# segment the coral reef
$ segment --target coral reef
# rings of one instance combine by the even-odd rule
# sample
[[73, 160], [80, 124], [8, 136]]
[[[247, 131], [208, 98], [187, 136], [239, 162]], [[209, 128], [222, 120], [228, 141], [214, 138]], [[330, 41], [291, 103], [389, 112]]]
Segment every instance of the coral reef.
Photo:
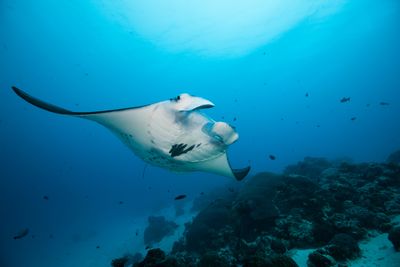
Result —
[[111, 266], [116, 267], [118, 267], [133, 266], [131, 265], [139, 262], [142, 261], [143, 257], [141, 253], [137, 253], [134, 255], [127, 254], [122, 257], [118, 258], [112, 260], [111, 265]]
[[113, 267], [124, 267], [125, 265], [128, 261], [129, 260], [128, 257], [125, 256], [120, 258], [114, 259], [112, 260], [111, 265]]
[[336, 265], [336, 261], [330, 256], [326, 254], [322, 251], [317, 250], [309, 254], [307, 264], [310, 267], [329, 267], [334, 266]]
[[398, 150], [394, 152], [389, 155], [387, 159], [387, 162], [390, 163], [400, 164], [400, 150]]
[[400, 251], [400, 225], [399, 227], [395, 227], [389, 232], [388, 239], [392, 242], [393, 246], [396, 251]]
[[149, 250], [146, 256], [143, 261], [136, 263], [133, 264], [133, 267], [174, 267], [178, 266], [177, 260], [173, 258], [169, 257], [166, 256], [165, 252], [160, 249], [156, 248], [157, 249], [153, 249]]
[[175, 222], [169, 221], [166, 220], [164, 216], [149, 216], [148, 220], [149, 226], [145, 229], [144, 234], [144, 244], [149, 245], [160, 242], [165, 236], [172, 235], [178, 226]]
[[303, 161], [301, 161], [294, 165], [288, 165], [284, 171], [284, 174], [287, 175], [294, 174], [309, 177], [313, 179], [315, 179], [319, 177], [323, 171], [331, 167], [332, 165], [333, 164], [324, 158], [309, 157], [305, 157]]
[[360, 249], [356, 240], [351, 236], [347, 234], [339, 233], [341, 234], [336, 234], [330, 242], [326, 249], [330, 255], [338, 261], [344, 261], [344, 260], [357, 258], [360, 254]]
[[[362, 256], [357, 242], [367, 237], [369, 232], [390, 232], [389, 237], [395, 248], [399, 250], [400, 240], [399, 227], [394, 227], [391, 221], [395, 216], [400, 214], [400, 165], [391, 163], [366, 163], [356, 164], [345, 161], [329, 161], [325, 159], [307, 157], [301, 162], [287, 167], [283, 174], [260, 173], [252, 177], [228, 193], [214, 194], [210, 197], [203, 194], [194, 204], [199, 211], [191, 223], [186, 224], [184, 233], [180, 240], [175, 243], [172, 250], [167, 256], [158, 251], [157, 262], [167, 261], [175, 266], [255, 266], [297, 266], [288, 252], [292, 248], [320, 248], [313, 251], [308, 258], [309, 267], [336, 266], [344, 265], [346, 261]], [[151, 249], [143, 262], [136, 266], [157, 266], [149, 263], [156, 253]], [[155, 238], [146, 238], [147, 242], [154, 242]]]

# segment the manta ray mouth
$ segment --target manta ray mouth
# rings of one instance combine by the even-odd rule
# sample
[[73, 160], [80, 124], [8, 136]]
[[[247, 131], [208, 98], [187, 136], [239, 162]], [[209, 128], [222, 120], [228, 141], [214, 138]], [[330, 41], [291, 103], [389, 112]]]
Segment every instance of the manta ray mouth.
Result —
[[193, 110], [208, 109], [214, 107], [214, 105], [208, 104], [203, 104], [205, 105], [201, 105], [193, 109]]

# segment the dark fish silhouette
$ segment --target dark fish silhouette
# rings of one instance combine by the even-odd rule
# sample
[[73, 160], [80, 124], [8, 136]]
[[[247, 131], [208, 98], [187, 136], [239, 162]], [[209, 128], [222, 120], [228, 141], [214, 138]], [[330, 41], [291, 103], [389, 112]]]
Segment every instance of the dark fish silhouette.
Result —
[[175, 197], [175, 200], [181, 200], [187, 197], [185, 196], [187, 195], [181, 194], [183, 195], [179, 195]]
[[269, 158], [272, 160], [276, 160], [276, 156], [273, 155], [269, 155]]
[[305, 97], [309, 97], [309, 93], [307, 93], [306, 92]]
[[391, 105], [387, 102], [380, 102], [379, 104], [382, 106], [386, 106]]
[[344, 97], [339, 101], [342, 103], [349, 102], [350, 101], [350, 97]]
[[43, 196], [44, 201], [45, 200], [49, 200], [49, 198], [46, 194], [45, 196]]
[[25, 237], [29, 234], [29, 229], [27, 228], [25, 228], [21, 230], [13, 237], [15, 240], [24, 238]]
[[354, 121], [356, 120], [356, 117], [352, 117], [351, 120]]

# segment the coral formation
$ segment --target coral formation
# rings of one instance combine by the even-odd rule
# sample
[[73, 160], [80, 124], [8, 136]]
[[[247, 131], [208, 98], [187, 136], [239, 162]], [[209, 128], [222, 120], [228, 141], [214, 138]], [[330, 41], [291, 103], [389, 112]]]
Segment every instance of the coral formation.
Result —
[[389, 232], [388, 239], [392, 242], [393, 246], [396, 251], [400, 251], [400, 225], [399, 227], [395, 227]]
[[148, 220], [149, 226], [145, 229], [144, 234], [144, 243], [147, 245], [151, 245], [151, 244], [160, 242], [165, 236], [172, 235], [178, 226], [175, 222], [169, 221], [166, 220], [164, 216], [149, 216]]
[[392, 153], [388, 156], [387, 161], [389, 163], [400, 164], [400, 150], [398, 150]]
[[[393, 217], [400, 214], [400, 165], [391, 163], [366, 163], [356, 164], [345, 161], [329, 161], [325, 159], [307, 157], [301, 162], [286, 168], [283, 174], [260, 173], [250, 178], [230, 193], [220, 194], [218, 198], [204, 197], [209, 201], [199, 200], [194, 204], [199, 211], [191, 223], [186, 224], [183, 236], [174, 245], [171, 253], [167, 255], [150, 250], [144, 261], [137, 266], [150, 266], [150, 259], [157, 258], [157, 262], [169, 261], [178, 266], [253, 266], [297, 266], [287, 252], [293, 248], [319, 248], [311, 253], [308, 258], [309, 267], [336, 266], [361, 256], [358, 242], [368, 236], [368, 232], [390, 232], [389, 237], [395, 248], [399, 250], [400, 240], [400, 228], [393, 225], [392, 221]], [[165, 219], [152, 219], [149, 226], [162, 221], [165, 226]], [[147, 238], [145, 242], [154, 242], [155, 238]]]

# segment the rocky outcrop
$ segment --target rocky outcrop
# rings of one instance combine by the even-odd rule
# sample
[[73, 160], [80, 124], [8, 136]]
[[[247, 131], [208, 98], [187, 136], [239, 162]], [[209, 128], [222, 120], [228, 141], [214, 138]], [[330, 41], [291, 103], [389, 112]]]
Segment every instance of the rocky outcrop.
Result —
[[144, 234], [144, 244], [149, 245], [160, 242], [165, 236], [172, 235], [178, 226], [175, 222], [169, 221], [166, 220], [164, 216], [150, 216], [148, 219], [148, 223], [149, 223], [148, 227], [145, 229]]

